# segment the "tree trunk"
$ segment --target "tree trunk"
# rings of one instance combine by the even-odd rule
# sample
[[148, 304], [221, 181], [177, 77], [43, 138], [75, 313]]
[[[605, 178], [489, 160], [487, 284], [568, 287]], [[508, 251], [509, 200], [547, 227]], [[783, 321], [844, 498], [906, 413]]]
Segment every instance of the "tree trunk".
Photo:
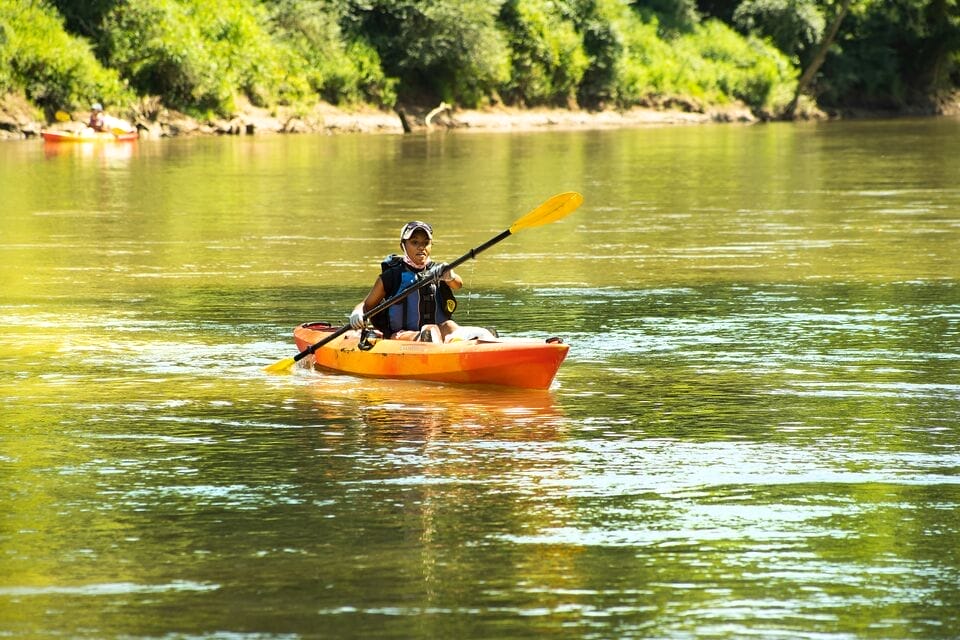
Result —
[[849, 9], [852, 0], [841, 0], [838, 12], [818, 46], [809, 64], [799, 79], [794, 98], [786, 109], [785, 115], [788, 119], [793, 118], [799, 99], [807, 90], [826, 58], [827, 54], [835, 39], [842, 21]]

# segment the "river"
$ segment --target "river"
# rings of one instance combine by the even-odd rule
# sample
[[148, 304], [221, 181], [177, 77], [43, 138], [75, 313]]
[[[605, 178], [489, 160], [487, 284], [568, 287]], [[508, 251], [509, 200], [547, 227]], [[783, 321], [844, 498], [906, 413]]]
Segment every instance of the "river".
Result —
[[[599, 131], [197, 138], [106, 144], [0, 143], [0, 391], [0, 636], [7, 638], [831, 638], [955, 638], [960, 630], [960, 119], [941, 118], [795, 124], [675, 126]], [[517, 233], [464, 265], [458, 319], [514, 337], [562, 337], [572, 348], [550, 391], [359, 379], [298, 368], [290, 375], [267, 375], [262, 367], [295, 353], [291, 328], [311, 319], [341, 323], [372, 283], [406, 220], [425, 219], [435, 228], [434, 258], [451, 260], [494, 236], [556, 192], [581, 191], [585, 204], [563, 220]]]

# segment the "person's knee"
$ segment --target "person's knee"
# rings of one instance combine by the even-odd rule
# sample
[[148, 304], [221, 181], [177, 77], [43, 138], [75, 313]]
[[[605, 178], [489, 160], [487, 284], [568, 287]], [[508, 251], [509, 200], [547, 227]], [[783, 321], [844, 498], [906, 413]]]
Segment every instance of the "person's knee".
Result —
[[422, 325], [417, 341], [440, 343], [443, 342], [443, 334], [441, 328], [434, 324]]
[[483, 327], [469, 326], [461, 326], [446, 336], [444, 341], [449, 342], [472, 340], [494, 341], [498, 338], [493, 332]]

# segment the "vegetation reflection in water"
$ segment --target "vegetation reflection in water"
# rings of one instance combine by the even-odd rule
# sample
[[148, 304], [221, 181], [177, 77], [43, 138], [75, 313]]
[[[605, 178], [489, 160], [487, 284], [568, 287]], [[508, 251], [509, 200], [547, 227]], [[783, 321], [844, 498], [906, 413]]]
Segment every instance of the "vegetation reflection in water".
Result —
[[[904, 122], [808, 127], [739, 127], [502, 136], [179, 141], [139, 145], [125, 159], [4, 145], [0, 184], [8, 209], [0, 220], [2, 299], [0, 468], [5, 480], [0, 505], [0, 628], [10, 637], [447, 637], [953, 637], [960, 626], [960, 494], [957, 419], [960, 413], [957, 181], [955, 124]], [[567, 188], [583, 190], [587, 203], [567, 221], [513, 239], [466, 267], [460, 317], [514, 336], [561, 336], [572, 345], [554, 388], [545, 393], [360, 379], [299, 369], [289, 376], [264, 376], [261, 367], [294, 352], [291, 331], [298, 321], [344, 319], [407, 218], [429, 218], [438, 230], [435, 255], [442, 260], [486, 239], [546, 196]]]

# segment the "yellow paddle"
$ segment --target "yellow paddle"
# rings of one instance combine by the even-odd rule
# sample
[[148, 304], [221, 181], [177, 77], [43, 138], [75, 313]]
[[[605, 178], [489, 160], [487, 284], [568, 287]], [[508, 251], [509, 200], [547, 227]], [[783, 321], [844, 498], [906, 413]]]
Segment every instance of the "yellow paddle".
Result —
[[[561, 219], [576, 210], [583, 203], [583, 196], [576, 192], [566, 192], [554, 196], [516, 221], [508, 228], [490, 240], [470, 251], [447, 265], [444, 271], [451, 270], [511, 235], [523, 230], [551, 223]], [[320, 347], [350, 330], [351, 326], [346, 324], [335, 332], [292, 357], [286, 358], [266, 367], [265, 371], [271, 373], [280, 373], [289, 370], [296, 362], [313, 353]], [[430, 279], [421, 279], [391, 298], [382, 302], [364, 314], [364, 320], [371, 318], [390, 306], [404, 299], [415, 291], [430, 283]]]

